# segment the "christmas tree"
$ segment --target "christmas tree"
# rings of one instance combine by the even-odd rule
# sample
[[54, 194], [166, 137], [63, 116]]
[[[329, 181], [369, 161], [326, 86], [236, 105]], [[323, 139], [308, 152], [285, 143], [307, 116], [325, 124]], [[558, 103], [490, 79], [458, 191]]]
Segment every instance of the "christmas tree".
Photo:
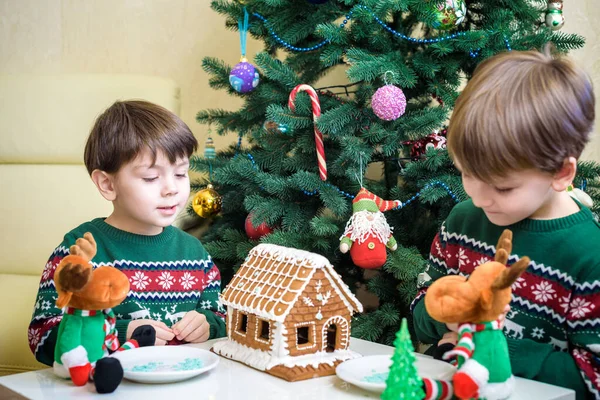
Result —
[[400, 399], [413, 400], [419, 400], [424, 398], [425, 394], [422, 388], [422, 382], [415, 365], [415, 355], [407, 325], [406, 319], [402, 319], [401, 329], [397, 333], [394, 342], [395, 350], [392, 356], [392, 362], [386, 382], [386, 388], [382, 394], [380, 399], [387, 400], [396, 400]]
[[[226, 62], [209, 56], [203, 60], [203, 68], [211, 75], [210, 86], [244, 98], [244, 107], [235, 111], [216, 109], [199, 111], [196, 119], [221, 135], [239, 135], [239, 144], [215, 153], [209, 141], [206, 155], [192, 159], [192, 168], [207, 177], [193, 183], [192, 191], [203, 190], [209, 181], [222, 198], [222, 210], [201, 239], [219, 267], [225, 285], [253, 247], [260, 241], [312, 251], [327, 257], [351, 288], [361, 283], [380, 300], [377, 308], [360, 316], [353, 325], [353, 336], [391, 344], [401, 317], [408, 315], [409, 304], [416, 292], [417, 277], [424, 269], [429, 247], [437, 229], [456, 202], [466, 198], [459, 175], [445, 151], [444, 128], [460, 89], [481, 61], [502, 51], [538, 49], [551, 40], [560, 53], [583, 46], [583, 38], [559, 31], [561, 14], [548, 12], [549, 24], [543, 22], [547, 4], [539, 0], [496, 1], [428, 0], [212, 0], [211, 9], [224, 16], [226, 25], [241, 32], [242, 54], [248, 57], [233, 68]], [[352, 211], [352, 200], [362, 187], [383, 199], [398, 199], [403, 203], [384, 214], [397, 242], [397, 250], [388, 252], [382, 269], [368, 276], [340, 251], [340, 240]], [[597, 194], [598, 167], [586, 163], [584, 178], [575, 183]], [[264, 42], [264, 51], [254, 55], [245, 55], [245, 33]], [[339, 87], [319, 87], [318, 79], [342, 67]], [[301, 83], [315, 86], [313, 96], [303, 90], [288, 107], [289, 94]], [[201, 191], [204, 200], [214, 201], [217, 194]], [[234, 49], [228, 62], [238, 60]], [[199, 213], [210, 217], [211, 211]]]

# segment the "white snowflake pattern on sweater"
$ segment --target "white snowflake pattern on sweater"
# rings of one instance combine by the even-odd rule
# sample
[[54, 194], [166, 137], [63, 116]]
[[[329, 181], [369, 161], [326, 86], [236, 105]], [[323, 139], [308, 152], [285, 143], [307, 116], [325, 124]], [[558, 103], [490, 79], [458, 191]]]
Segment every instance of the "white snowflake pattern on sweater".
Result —
[[556, 292], [551, 283], [547, 282], [548, 281], [544, 281], [532, 287], [532, 292], [536, 297], [536, 301], [546, 302], [556, 297]]
[[188, 272], [187, 272], [180, 278], [180, 282], [182, 286], [185, 290], [189, 290], [190, 289], [198, 282], [198, 279]]
[[139, 271], [137, 271], [131, 279], [131, 284], [135, 286], [136, 289], [140, 290], [144, 290], [146, 287], [150, 282], [149, 278], [143, 272]]
[[582, 318], [586, 316], [590, 312], [596, 307], [590, 302], [588, 302], [581, 298], [576, 298], [571, 304], [571, 316], [575, 318]]
[[158, 279], [157, 278], [157, 283], [162, 287], [167, 290], [171, 288], [171, 287], [174, 283], [174, 277], [168, 272], [162, 272]]

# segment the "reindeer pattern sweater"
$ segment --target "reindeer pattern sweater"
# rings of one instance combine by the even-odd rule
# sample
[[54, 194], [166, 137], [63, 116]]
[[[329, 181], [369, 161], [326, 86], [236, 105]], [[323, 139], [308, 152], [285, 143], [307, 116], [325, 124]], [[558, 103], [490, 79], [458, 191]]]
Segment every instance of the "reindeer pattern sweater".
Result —
[[470, 200], [457, 205], [450, 214], [433, 241], [428, 266], [417, 295], [411, 306], [413, 311], [415, 331], [420, 342], [436, 344], [447, 330], [446, 326], [433, 320], [426, 311], [423, 299], [430, 283], [445, 275], [456, 274], [467, 276], [479, 265], [494, 259], [496, 242], [505, 228], [513, 232], [513, 248], [508, 264], [512, 264], [524, 255], [530, 257], [531, 261], [527, 269], [512, 286], [511, 312], [507, 316], [503, 331], [507, 339], [513, 374], [519, 376], [574, 389], [577, 393], [577, 399], [600, 398], [600, 364], [597, 358], [600, 354], [600, 227], [589, 210], [580, 205], [580, 211], [567, 217], [551, 220], [523, 220], [506, 228], [491, 224], [481, 209], [476, 208]]
[[53, 279], [55, 269], [62, 259], [69, 254], [69, 247], [86, 232], [91, 232], [97, 242], [97, 253], [91, 262], [94, 268], [105, 265], [117, 267], [129, 278], [130, 291], [124, 301], [112, 309], [117, 316], [116, 326], [120, 343], [124, 343], [128, 325], [131, 320], [143, 318], [162, 321], [169, 327], [182, 318], [187, 311], [195, 310], [205, 315], [210, 326], [210, 338], [225, 336], [225, 310], [219, 299], [220, 289], [220, 272], [198, 239], [172, 226], [166, 227], [161, 234], [153, 236], [138, 235], [117, 229], [104, 222], [104, 218], [98, 218], [81, 225], [66, 234], [62, 243], [54, 250], [43, 271], [36, 302], [28, 332], [29, 346], [39, 362], [52, 366], [59, 322], [62, 318], [62, 311], [55, 306], [57, 295]]

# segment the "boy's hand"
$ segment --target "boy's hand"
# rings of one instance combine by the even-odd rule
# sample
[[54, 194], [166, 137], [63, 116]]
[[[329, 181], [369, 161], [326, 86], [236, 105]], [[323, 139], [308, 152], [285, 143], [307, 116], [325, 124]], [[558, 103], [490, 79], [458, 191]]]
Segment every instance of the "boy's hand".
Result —
[[458, 340], [458, 336], [457, 332], [453, 331], [451, 331], [445, 333], [442, 338], [438, 343], [438, 347], [446, 343], [453, 344], [451, 345], [456, 345]]
[[127, 329], [126, 338], [127, 340], [131, 339], [132, 334], [137, 327], [145, 325], [149, 325], [153, 326], [156, 332], [156, 339], [154, 345], [159, 346], [165, 345], [167, 341], [171, 340], [175, 336], [171, 328], [162, 322], [154, 320], [148, 319], [137, 319], [130, 322]]
[[446, 326], [451, 332], [455, 332], [455, 334], [458, 330], [458, 323], [446, 323]]
[[173, 332], [178, 339], [190, 343], [202, 343], [209, 339], [210, 331], [210, 326], [205, 315], [194, 310], [186, 313], [182, 319], [172, 326]]

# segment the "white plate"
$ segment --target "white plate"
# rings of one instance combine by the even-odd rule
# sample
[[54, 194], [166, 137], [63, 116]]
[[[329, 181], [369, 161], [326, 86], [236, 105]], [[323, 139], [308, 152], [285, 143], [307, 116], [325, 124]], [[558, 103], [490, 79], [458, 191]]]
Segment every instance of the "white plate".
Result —
[[[367, 356], [346, 361], [338, 365], [336, 369], [336, 373], [339, 378], [347, 382], [367, 390], [380, 393], [384, 391], [386, 384], [385, 384], [391, 363], [391, 356], [378, 355], [376, 356]], [[445, 362], [417, 355], [415, 363], [420, 376], [435, 379], [450, 379], [456, 368]]]
[[219, 357], [209, 351], [186, 346], [150, 346], [115, 353], [111, 356], [119, 359], [124, 370], [124, 377], [130, 380], [145, 383], [164, 383], [181, 381], [198, 375], [216, 367], [219, 361]]

